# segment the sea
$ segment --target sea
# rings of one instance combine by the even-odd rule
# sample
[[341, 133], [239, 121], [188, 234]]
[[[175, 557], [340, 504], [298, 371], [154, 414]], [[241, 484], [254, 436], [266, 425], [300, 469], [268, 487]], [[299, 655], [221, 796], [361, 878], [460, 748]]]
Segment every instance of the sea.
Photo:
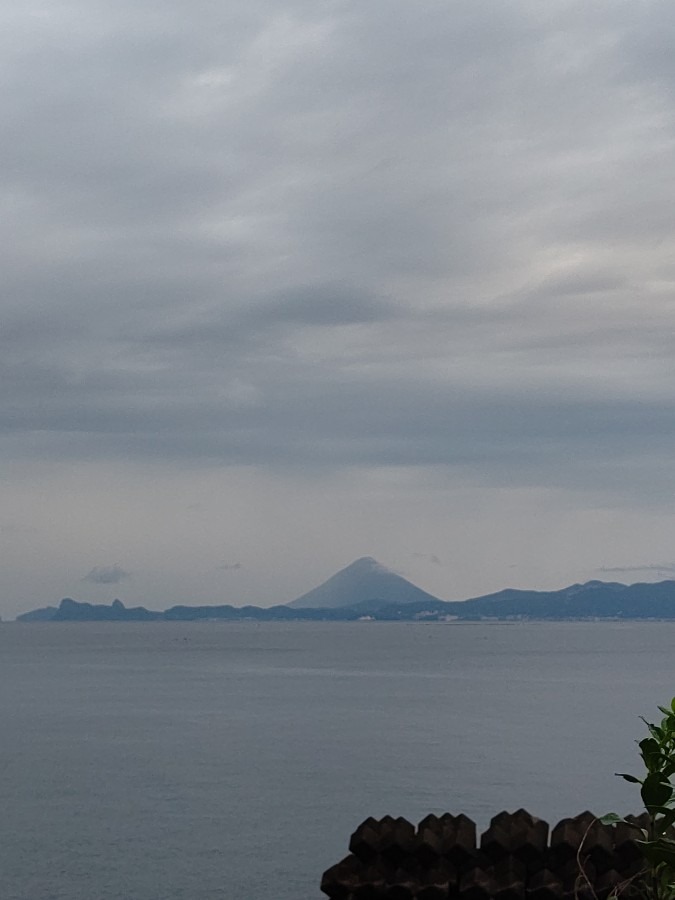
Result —
[[596, 813], [638, 811], [638, 792], [613, 773], [640, 770], [635, 740], [646, 733], [639, 716], [658, 717], [657, 704], [668, 703], [675, 692], [675, 622], [602, 622], [549, 623], [4, 623], [0, 625], [0, 899], [5, 900], [319, 900], [321, 872], [347, 855], [350, 834], [366, 816], [403, 815], [415, 823], [429, 813], [467, 813], [484, 829], [496, 812], [523, 808], [552, 822], [588, 809]]

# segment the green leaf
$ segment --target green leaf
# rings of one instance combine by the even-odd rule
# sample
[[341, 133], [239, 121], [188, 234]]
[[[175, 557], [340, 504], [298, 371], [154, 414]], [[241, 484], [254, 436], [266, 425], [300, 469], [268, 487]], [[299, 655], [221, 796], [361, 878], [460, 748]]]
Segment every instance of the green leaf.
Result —
[[671, 709], [674, 714], [675, 714], [675, 696], [671, 701]]
[[627, 781], [631, 783], [638, 784], [642, 784], [641, 780], [634, 776], [626, 773], [613, 773], [618, 777], [620, 777]]
[[632, 827], [638, 828], [639, 827], [628, 822], [622, 817], [615, 813], [609, 813], [599, 817], [598, 821], [604, 825], [611, 825], [620, 823], [628, 825]]
[[665, 806], [671, 798], [673, 794], [673, 786], [658, 772], [650, 772], [647, 776], [642, 784], [641, 791], [641, 796], [646, 808], [651, 812], [652, 808]]
[[654, 831], [657, 836], [663, 835], [675, 821], [675, 809], [665, 809], [663, 812], [660, 810], [658, 811], [663, 813], [659, 819], [658, 817], [654, 823]]
[[648, 723], [648, 728], [652, 737], [660, 743], [664, 741], [664, 733], [663, 729], [655, 725]]
[[638, 846], [645, 857], [652, 866], [656, 866], [664, 864], [672, 868], [675, 867], [675, 842], [670, 841], [663, 838], [660, 838], [654, 841], [637, 841]]
[[656, 772], [660, 769], [661, 749], [658, 742], [652, 738], [646, 738], [638, 742], [641, 755], [646, 766], [650, 772]]

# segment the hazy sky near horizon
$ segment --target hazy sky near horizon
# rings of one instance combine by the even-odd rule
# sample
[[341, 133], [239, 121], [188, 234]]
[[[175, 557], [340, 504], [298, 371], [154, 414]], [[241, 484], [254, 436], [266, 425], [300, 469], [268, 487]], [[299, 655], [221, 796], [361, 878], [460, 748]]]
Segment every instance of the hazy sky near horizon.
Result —
[[508, 586], [553, 587], [591, 578], [654, 580], [675, 573], [675, 55], [675, 7], [671, 2], [599, 0], [245, 0], [11, 0], [0, 10], [2, 55], [0, 378], [0, 614], [4, 616], [63, 598], [148, 604], [287, 602], [361, 555], [371, 555], [444, 599], [459, 599]]

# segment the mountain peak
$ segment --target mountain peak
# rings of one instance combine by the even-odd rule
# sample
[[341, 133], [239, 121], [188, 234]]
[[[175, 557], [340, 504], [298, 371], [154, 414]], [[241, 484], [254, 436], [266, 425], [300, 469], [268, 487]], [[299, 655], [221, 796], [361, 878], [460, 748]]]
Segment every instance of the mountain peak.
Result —
[[391, 572], [389, 569], [370, 556], [365, 556], [360, 558], [359, 558], [340, 571], [343, 572], [375, 571], [384, 572]]
[[402, 604], [416, 602], [436, 601], [437, 599], [381, 564], [372, 557], [361, 557], [329, 578], [317, 587], [288, 604], [291, 608], [335, 608], [351, 606], [368, 601], [377, 600], [385, 604]]

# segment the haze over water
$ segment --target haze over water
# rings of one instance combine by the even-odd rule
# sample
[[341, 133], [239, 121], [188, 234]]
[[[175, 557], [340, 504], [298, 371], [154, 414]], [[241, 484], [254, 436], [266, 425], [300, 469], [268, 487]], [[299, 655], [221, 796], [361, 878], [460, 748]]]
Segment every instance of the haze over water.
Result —
[[522, 806], [552, 821], [590, 807], [595, 812], [637, 810], [637, 795], [612, 772], [637, 768], [633, 739], [643, 733], [638, 714], [649, 715], [675, 692], [674, 624], [655, 623], [418, 625], [265, 623], [86, 624], [72, 625], [3, 625], [0, 629], [0, 895], [7, 900], [316, 900], [321, 872], [346, 854], [349, 834], [366, 815], [400, 814], [417, 821], [429, 812], [467, 812], [483, 827], [495, 812]]

